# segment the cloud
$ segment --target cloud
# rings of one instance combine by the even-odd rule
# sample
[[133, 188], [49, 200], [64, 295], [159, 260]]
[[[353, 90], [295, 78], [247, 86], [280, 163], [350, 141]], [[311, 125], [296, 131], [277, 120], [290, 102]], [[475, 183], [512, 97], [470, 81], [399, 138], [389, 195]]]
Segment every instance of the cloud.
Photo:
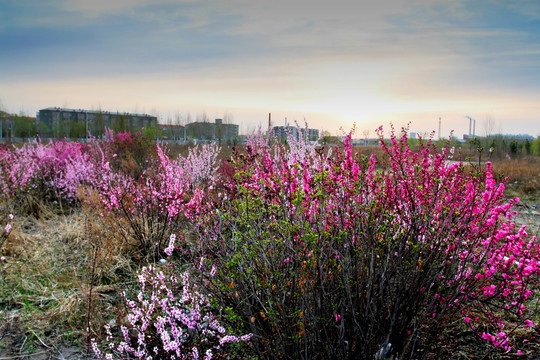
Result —
[[105, 97], [126, 105], [132, 97], [138, 103], [155, 104], [169, 109], [181, 104], [197, 107], [266, 108], [281, 109], [298, 113], [313, 111], [350, 119], [418, 111], [427, 113], [454, 106], [464, 110], [485, 107], [490, 103], [525, 104], [540, 93], [536, 79], [540, 71], [540, 45], [538, 40], [540, 9], [536, 2], [420, 0], [353, 1], [315, 2], [306, 0], [261, 2], [242, 0], [217, 1], [125, 0], [112, 1], [54, 0], [43, 2], [13, 0], [3, 2], [0, 18], [0, 40], [4, 51], [0, 52], [0, 76], [5, 84], [0, 89], [4, 94], [17, 90], [22, 95], [35, 94], [33, 101], [46, 91], [51, 93], [47, 101], [63, 101], [63, 94], [78, 95], [84, 103], [102, 102]]

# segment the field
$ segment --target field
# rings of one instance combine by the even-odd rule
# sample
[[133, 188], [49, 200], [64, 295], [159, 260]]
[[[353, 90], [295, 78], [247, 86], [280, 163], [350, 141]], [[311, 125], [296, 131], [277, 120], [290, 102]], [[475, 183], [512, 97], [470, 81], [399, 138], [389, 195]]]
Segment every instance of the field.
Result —
[[[107, 141], [96, 141], [90, 145], [63, 143], [2, 147], [2, 233], [0, 243], [0, 359], [74, 359], [99, 357], [99, 352], [109, 352], [116, 358], [137, 358], [147, 351], [149, 356], [170, 358], [175, 354], [195, 357], [275, 359], [373, 358], [478, 359], [530, 358], [540, 352], [539, 303], [540, 250], [536, 237], [540, 232], [540, 157], [534, 156], [499, 157], [479, 164], [447, 166], [444, 162], [474, 159], [474, 153], [459, 154], [427, 144], [408, 148], [406, 139], [396, 138], [378, 148], [353, 148], [346, 142], [330, 151], [290, 139], [288, 148], [259, 137], [236, 149], [206, 145], [196, 148], [162, 149], [141, 137], [118, 133]], [[122, 340], [135, 348], [118, 350]], [[510, 207], [515, 196], [522, 200]]]

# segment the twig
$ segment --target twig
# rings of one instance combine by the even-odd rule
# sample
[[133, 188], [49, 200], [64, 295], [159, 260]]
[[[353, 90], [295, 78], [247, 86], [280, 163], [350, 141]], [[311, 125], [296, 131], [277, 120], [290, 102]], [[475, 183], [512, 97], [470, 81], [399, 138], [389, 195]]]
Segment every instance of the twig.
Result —
[[26, 335], [22, 345], [21, 346], [19, 350], [19, 353], [21, 353], [24, 346], [27, 340], [27, 339]]
[[36, 333], [32, 330], [30, 332], [37, 338], [42, 345], [49, 349], [51, 349], [53, 348], [49, 346], [44, 343]]
[[64, 359], [63, 355], [62, 354], [54, 344], [52, 344], [52, 347], [44, 343], [36, 333], [32, 330], [30, 332], [38, 339], [41, 344], [47, 348], [52, 350], [53, 349], [60, 355], [60, 359]]

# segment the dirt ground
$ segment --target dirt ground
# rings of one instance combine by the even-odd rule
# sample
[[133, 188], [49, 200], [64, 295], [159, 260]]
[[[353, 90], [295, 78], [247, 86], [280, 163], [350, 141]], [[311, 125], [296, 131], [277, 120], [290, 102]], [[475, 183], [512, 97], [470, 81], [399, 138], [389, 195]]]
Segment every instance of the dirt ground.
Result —
[[90, 357], [86, 356], [84, 349], [80, 347], [61, 344], [56, 344], [51, 343], [51, 339], [41, 339], [36, 334], [31, 331], [24, 331], [18, 326], [16, 318], [12, 318], [11, 321], [3, 322], [0, 326], [0, 360], [22, 359], [43, 360], [48, 360], [57, 359], [64, 360], [89, 359]]
[[515, 220], [518, 224], [527, 226], [528, 234], [533, 235], [540, 236], [540, 200], [535, 202], [529, 201], [522, 201], [516, 205], [515, 209], [519, 212]]

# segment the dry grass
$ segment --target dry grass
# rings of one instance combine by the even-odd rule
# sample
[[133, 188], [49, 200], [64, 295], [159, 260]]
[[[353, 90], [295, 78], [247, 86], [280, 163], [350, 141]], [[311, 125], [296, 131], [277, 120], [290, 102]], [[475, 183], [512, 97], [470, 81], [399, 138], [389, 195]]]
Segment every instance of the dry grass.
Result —
[[538, 201], [540, 198], [540, 156], [522, 156], [517, 158], [507, 159], [506, 158], [493, 160], [493, 167], [496, 173], [500, 174], [501, 178], [508, 178], [506, 189], [507, 196], [519, 196], [527, 200]]
[[123, 256], [124, 250], [122, 240], [117, 238], [105, 220], [93, 213], [92, 209], [83, 209], [79, 208], [66, 215], [59, 215], [52, 212], [44, 213], [40, 221], [32, 217], [15, 216], [12, 232], [2, 248], [2, 254], [7, 258], [0, 265], [0, 349], [2, 345], [2, 338], [17, 337], [27, 339], [20, 345], [19, 352], [31, 352], [33, 348], [48, 344], [71, 342], [81, 345], [87, 335], [89, 312], [91, 333], [99, 336], [105, 323], [122, 312], [123, 307], [118, 290], [124, 288], [134, 272], [131, 263]]

